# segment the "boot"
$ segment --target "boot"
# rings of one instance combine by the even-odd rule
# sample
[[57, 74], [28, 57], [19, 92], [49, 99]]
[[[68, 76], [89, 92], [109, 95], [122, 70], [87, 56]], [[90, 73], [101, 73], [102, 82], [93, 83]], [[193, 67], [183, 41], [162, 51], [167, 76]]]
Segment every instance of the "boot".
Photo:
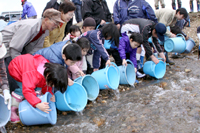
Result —
[[190, 1], [190, 12], [193, 12], [193, 1]]
[[169, 60], [168, 56], [168, 52], [167, 51], [165, 55], [166, 57], [166, 63], [169, 63], [170, 65], [174, 65], [175, 63]]
[[138, 70], [136, 73], [137, 78], [142, 78], [146, 76], [146, 74], [143, 74], [138, 71], [142, 68], [141, 65], [140, 67], [141, 61], [139, 60], [137, 60], [137, 70]]
[[11, 117], [10, 118], [12, 123], [16, 123], [20, 122], [20, 119], [18, 115], [17, 114], [17, 110], [20, 102], [22, 101], [23, 97], [19, 95], [14, 92], [12, 92], [11, 97], [12, 95], [11, 109]]

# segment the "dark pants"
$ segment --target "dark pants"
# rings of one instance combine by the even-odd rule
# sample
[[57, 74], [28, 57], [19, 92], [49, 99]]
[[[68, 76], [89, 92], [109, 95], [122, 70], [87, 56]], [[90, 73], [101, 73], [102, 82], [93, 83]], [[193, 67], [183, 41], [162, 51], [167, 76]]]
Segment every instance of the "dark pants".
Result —
[[75, 16], [77, 23], [81, 22], [82, 20], [81, 9], [81, 5], [76, 5]]
[[[175, 11], [176, 9], [176, 1], [175, 3], [176, 0], [172, 0], [172, 7]], [[182, 4], [181, 0], [177, 0], [178, 3], [178, 8], [181, 8], [181, 4]]]
[[8, 70], [8, 66], [12, 59], [11, 57], [8, 57], [4, 59], [5, 64], [6, 68], [7, 76], [9, 85], [10, 91], [11, 92], [18, 88], [19, 88], [16, 82], [10, 75]]

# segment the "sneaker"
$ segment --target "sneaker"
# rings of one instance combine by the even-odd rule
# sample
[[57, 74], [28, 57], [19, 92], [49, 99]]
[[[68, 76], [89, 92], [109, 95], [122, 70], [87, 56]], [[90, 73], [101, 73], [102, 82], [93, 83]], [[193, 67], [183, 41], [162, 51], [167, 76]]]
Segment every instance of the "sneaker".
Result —
[[146, 74], [143, 74], [138, 71], [136, 73], [137, 78], [142, 78], [146, 76]]
[[19, 123], [20, 121], [20, 119], [18, 115], [17, 114], [17, 110], [18, 108], [14, 106], [11, 106], [11, 115], [10, 119], [12, 123]]
[[170, 65], [174, 65], [175, 63], [169, 60], [167, 60], [166, 63], [168, 63]]

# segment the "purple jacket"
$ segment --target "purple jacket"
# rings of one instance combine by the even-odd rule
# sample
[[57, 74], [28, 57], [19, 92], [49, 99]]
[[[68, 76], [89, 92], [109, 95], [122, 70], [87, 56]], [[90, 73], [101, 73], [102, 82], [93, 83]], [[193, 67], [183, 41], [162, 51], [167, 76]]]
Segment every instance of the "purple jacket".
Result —
[[28, 18], [31, 17], [38, 15], [37, 14], [35, 10], [35, 9], [31, 3], [26, 1], [24, 5], [23, 6], [23, 13], [21, 17], [22, 18], [26, 17], [25, 16], [26, 14]]
[[127, 33], [123, 33], [122, 36], [121, 41], [120, 39], [118, 51], [122, 60], [125, 59], [126, 59], [126, 53], [129, 53], [130, 55], [130, 59], [134, 65], [136, 69], [137, 67], [136, 54], [137, 48], [133, 49], [130, 45], [129, 37], [125, 34]]

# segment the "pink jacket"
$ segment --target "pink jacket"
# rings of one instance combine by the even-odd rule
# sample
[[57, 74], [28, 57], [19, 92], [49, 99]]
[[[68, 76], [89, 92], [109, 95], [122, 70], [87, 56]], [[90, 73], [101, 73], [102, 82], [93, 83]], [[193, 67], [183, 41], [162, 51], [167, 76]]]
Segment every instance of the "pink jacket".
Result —
[[75, 79], [79, 77], [80, 75], [79, 71], [82, 71], [83, 62], [83, 58], [82, 60], [77, 62], [73, 65], [68, 67], [68, 77], [74, 80]]

